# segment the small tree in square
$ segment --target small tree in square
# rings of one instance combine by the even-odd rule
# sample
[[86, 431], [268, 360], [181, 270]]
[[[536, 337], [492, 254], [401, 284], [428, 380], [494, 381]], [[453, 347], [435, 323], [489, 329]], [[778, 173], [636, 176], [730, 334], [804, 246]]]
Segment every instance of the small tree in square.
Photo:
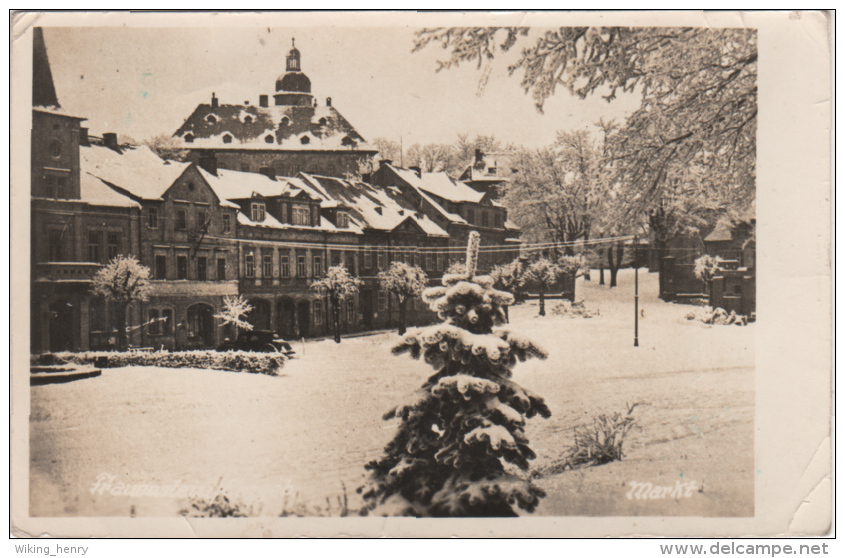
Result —
[[537, 289], [539, 296], [539, 316], [545, 316], [545, 296], [554, 286], [562, 272], [560, 266], [544, 258], [540, 258], [529, 266], [525, 273], [525, 278], [527, 282]]
[[119, 255], [98, 271], [93, 278], [91, 288], [93, 294], [104, 297], [117, 305], [121, 321], [119, 325], [118, 346], [121, 350], [126, 350], [128, 346], [128, 334], [127, 311], [130, 304], [135, 301], [144, 301], [148, 300], [151, 288], [150, 283], [150, 269], [142, 264], [134, 257]]
[[535, 455], [524, 432], [525, 419], [538, 415], [549, 417], [551, 413], [542, 399], [511, 380], [511, 370], [516, 363], [531, 357], [546, 358], [545, 351], [527, 339], [505, 330], [492, 329], [504, 322], [503, 306], [513, 302], [512, 294], [492, 289], [493, 279], [475, 275], [480, 237], [474, 231], [470, 235], [465, 273], [444, 275], [441, 287], [427, 288], [422, 297], [444, 322], [406, 335], [393, 350], [394, 354], [410, 353], [413, 358], [422, 358], [437, 371], [410, 398], [387, 413], [383, 418], [400, 420], [397, 433], [380, 458], [365, 465], [370, 474], [368, 483], [359, 489], [365, 500], [364, 514], [426, 517], [504, 517], [516, 515], [516, 507], [532, 512], [545, 494], [529, 480], [525, 472]]
[[252, 331], [253, 325], [246, 320], [246, 316], [254, 309], [241, 294], [236, 297], [226, 296], [224, 300], [223, 310], [219, 313], [215, 315], [215, 318], [219, 318], [226, 324], [231, 326], [233, 330], [234, 342], [238, 338], [240, 330], [248, 331]]
[[348, 297], [357, 293], [362, 281], [353, 275], [341, 264], [329, 268], [324, 278], [311, 282], [311, 289], [315, 290], [328, 296], [332, 310], [332, 318], [334, 329], [334, 339], [336, 343], [341, 343], [340, 318], [340, 311], [341, 303]]
[[[519, 301], [525, 281], [525, 267], [522, 260], [518, 258], [508, 264], [494, 266], [490, 273], [490, 277], [494, 280], [493, 286], [495, 289], [505, 291], [512, 294], [515, 302]], [[509, 321], [509, 306], [504, 307], [506, 321]]]
[[394, 294], [399, 301], [400, 315], [399, 334], [404, 335], [406, 331], [407, 311], [407, 304], [410, 299], [420, 296], [428, 284], [428, 278], [426, 274], [420, 267], [402, 262], [394, 261], [387, 270], [380, 272], [378, 276], [381, 288]]

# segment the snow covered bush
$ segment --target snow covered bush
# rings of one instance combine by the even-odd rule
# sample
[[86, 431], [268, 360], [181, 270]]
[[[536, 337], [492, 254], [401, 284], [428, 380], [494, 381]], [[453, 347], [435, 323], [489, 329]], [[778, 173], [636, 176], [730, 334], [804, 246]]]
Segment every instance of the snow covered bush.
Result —
[[718, 256], [714, 257], [709, 255], [704, 255], [694, 260], [694, 269], [693, 271], [695, 276], [709, 285], [713, 278], [715, 276], [724, 260]]
[[706, 324], [719, 325], [739, 325], [743, 326], [748, 324], [748, 317], [742, 315], [738, 315], [733, 310], [729, 313], [721, 308], [713, 308], [709, 306], [705, 306], [692, 310], [685, 315], [686, 319], [692, 321], [698, 321]]
[[238, 351], [221, 352], [198, 350], [177, 352], [161, 351], [136, 351], [116, 352], [94, 351], [75, 353], [67, 352], [55, 353], [54, 357], [61, 361], [79, 364], [94, 364], [99, 367], [112, 368], [131, 366], [152, 366], [168, 368], [196, 368], [277, 375], [287, 357], [277, 353], [258, 353]]
[[232, 326], [234, 339], [236, 341], [240, 330], [249, 331], [253, 331], [253, 325], [246, 320], [246, 316], [254, 309], [241, 294], [236, 297], [225, 296], [224, 301], [224, 306], [222, 311], [214, 316], [214, 317], [222, 320], [226, 325]]
[[574, 444], [567, 453], [564, 462], [564, 470], [582, 467], [600, 465], [624, 458], [623, 445], [628, 434], [637, 424], [637, 420], [633, 415], [634, 408], [644, 403], [639, 402], [627, 406], [627, 413], [623, 414], [619, 412], [609, 414], [603, 413], [595, 417], [590, 425], [583, 427], [576, 428], [574, 435]]
[[540, 258], [529, 266], [525, 273], [525, 281], [534, 288], [536, 289], [539, 295], [539, 316], [545, 316], [545, 295], [553, 288], [562, 272], [562, 270], [560, 266], [544, 258]]
[[532, 512], [545, 494], [523, 473], [535, 455], [524, 432], [525, 419], [539, 415], [549, 418], [550, 412], [543, 399], [511, 381], [511, 369], [516, 363], [531, 357], [546, 358], [546, 352], [529, 340], [508, 331], [492, 329], [504, 322], [503, 306], [513, 303], [513, 295], [493, 289], [490, 276], [475, 276], [480, 236], [474, 232], [470, 234], [466, 265], [462, 273], [444, 275], [441, 287], [427, 288], [422, 297], [439, 316], [443, 323], [407, 334], [393, 350], [394, 354], [410, 353], [413, 358], [422, 358], [437, 371], [406, 401], [385, 414], [385, 420], [396, 419], [401, 421], [394, 439], [385, 447], [382, 457], [365, 465], [370, 474], [368, 483], [359, 489], [366, 501], [362, 513], [424, 517], [499, 517], [516, 515], [515, 506]]
[[583, 300], [572, 302], [564, 300], [553, 307], [552, 312], [555, 315], [569, 317], [591, 318], [600, 315], [600, 311], [586, 308]]

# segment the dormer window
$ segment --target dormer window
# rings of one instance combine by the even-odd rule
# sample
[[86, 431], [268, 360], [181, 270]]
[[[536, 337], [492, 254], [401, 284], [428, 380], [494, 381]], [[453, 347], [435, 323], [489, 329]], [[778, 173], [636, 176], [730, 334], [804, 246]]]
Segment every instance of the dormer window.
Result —
[[210, 124], [214, 124], [218, 121], [217, 120], [215, 116], [210, 114], [206, 118], [206, 122]]
[[184, 141], [187, 143], [192, 143], [194, 140], [194, 136], [190, 133], [184, 136]]
[[488, 174], [491, 175], [496, 175], [497, 169], [496, 167], [489, 167], [488, 170]]
[[223, 143], [228, 144], [230, 144], [232, 141], [232, 136], [229, 134], [225, 134], [222, 139], [223, 139]]
[[355, 141], [347, 135], [341, 140], [341, 144], [344, 146], [353, 146], [355, 145]]
[[273, 135], [269, 135], [269, 133], [265, 138], [265, 143], [270, 144], [274, 143], [274, 139]]
[[320, 126], [326, 126], [327, 122], [326, 118], [325, 117], [321, 117], [318, 122]]
[[290, 122], [290, 119], [286, 116], [282, 118], [280, 124], [282, 126], [288, 126]]
[[251, 124], [253, 120], [251, 116], [245, 116], [243, 122], [246, 124]]
[[251, 205], [251, 220], [254, 222], [264, 222], [265, 218], [266, 207], [264, 203], [254, 202]]
[[301, 144], [306, 145], [310, 143], [310, 137], [308, 136], [302, 136], [300, 140], [301, 142]]
[[337, 228], [345, 229], [349, 227], [349, 219], [348, 214], [344, 211], [338, 211], [336, 220]]

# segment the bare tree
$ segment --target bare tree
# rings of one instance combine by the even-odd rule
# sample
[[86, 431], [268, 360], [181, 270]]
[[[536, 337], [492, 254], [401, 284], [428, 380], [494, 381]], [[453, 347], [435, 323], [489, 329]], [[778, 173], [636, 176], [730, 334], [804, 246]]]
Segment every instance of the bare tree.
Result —
[[246, 316], [254, 309], [241, 294], [236, 297], [226, 296], [223, 302], [223, 310], [213, 317], [223, 320], [224, 324], [230, 325], [233, 330], [234, 341], [238, 340], [239, 330], [252, 331], [253, 325], [246, 320]]
[[326, 273], [326, 276], [311, 283], [311, 289], [315, 290], [328, 296], [332, 309], [334, 329], [334, 339], [336, 343], [341, 343], [340, 316], [340, 305], [342, 301], [358, 292], [358, 288], [363, 282], [349, 273], [345, 266], [341, 265], [337, 265], [329, 268]]
[[93, 294], [104, 297], [117, 306], [121, 322], [119, 326], [119, 348], [125, 351], [128, 347], [128, 334], [127, 313], [129, 305], [135, 301], [144, 301], [148, 300], [151, 288], [150, 281], [150, 269], [131, 256], [119, 255], [98, 271], [93, 278], [91, 288]]
[[410, 299], [420, 296], [428, 284], [428, 278], [424, 271], [417, 266], [407, 264], [403, 262], [393, 261], [388, 269], [379, 273], [378, 277], [381, 288], [394, 294], [399, 301], [400, 315], [399, 334], [404, 335], [406, 331], [407, 304]]

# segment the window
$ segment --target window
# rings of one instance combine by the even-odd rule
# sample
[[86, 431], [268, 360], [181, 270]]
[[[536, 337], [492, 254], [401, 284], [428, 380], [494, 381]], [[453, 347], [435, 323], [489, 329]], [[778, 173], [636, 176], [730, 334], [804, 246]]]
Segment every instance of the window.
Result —
[[474, 211], [471, 209], [467, 209], [466, 212], [466, 219], [469, 223], [473, 223], [474, 221], [475, 216], [474, 215]]
[[280, 273], [282, 278], [290, 278], [290, 260], [289, 256], [280, 256]]
[[245, 117], [244, 118], [244, 123], [247, 124], [251, 124], [253, 120], [251, 116], [247, 116]]
[[379, 311], [383, 311], [387, 309], [387, 292], [381, 289], [378, 293], [378, 307]]
[[488, 226], [488, 216], [487, 212], [481, 212], [481, 224], [484, 228]]
[[211, 124], [213, 124], [217, 122], [217, 120], [215, 116], [213, 115], [209, 115], [206, 117], [206, 121]]
[[313, 277], [321, 277], [323, 273], [322, 270], [322, 260], [321, 256], [315, 255], [313, 258]]
[[436, 270], [439, 271], [443, 271], [445, 266], [445, 255], [442, 253], [438, 253], [437, 256], [437, 260], [436, 264], [437, 264]]
[[321, 325], [323, 322], [323, 305], [322, 301], [316, 300], [318, 301], [314, 301], [314, 320], [316, 325]]
[[59, 230], [50, 230], [48, 234], [48, 260], [54, 262], [63, 261], [63, 231]]
[[266, 207], [264, 203], [251, 203], [251, 215], [252, 221], [257, 222], [263, 222], [265, 219], [265, 213]]
[[194, 140], [194, 136], [191, 134], [186, 134], [184, 137], [184, 139], [186, 143], [192, 143]]
[[107, 318], [105, 303], [105, 299], [99, 295], [91, 298], [89, 305], [89, 327], [91, 332], [102, 332], [107, 330], [106, 324]]
[[300, 140], [301, 142], [301, 144], [306, 145], [310, 143], [310, 138], [307, 136], [302, 136]]
[[255, 262], [253, 254], [247, 254], [245, 257], [245, 273], [246, 277], [251, 278], [255, 277]]
[[370, 250], [365, 250], [364, 255], [364, 269], [368, 269], [372, 268], [373, 261], [372, 256], [372, 251]]
[[321, 117], [318, 122], [319, 125], [321, 126], [325, 126], [327, 123], [327, 121], [325, 117]]
[[150, 309], [148, 313], [148, 322], [147, 333], [150, 335], [160, 335], [160, 330], [161, 332], [159, 317], [160, 319], [160, 314], [158, 309]]
[[296, 268], [297, 277], [307, 277], [307, 273], [306, 258], [303, 254], [297, 257], [297, 270]]
[[308, 206], [309, 205], [295, 204], [293, 206], [293, 225], [306, 226], [310, 226], [310, 210]]
[[173, 311], [170, 309], [163, 309], [161, 312], [161, 330], [162, 334], [167, 335], [171, 335], [173, 332]]
[[223, 139], [223, 143], [228, 144], [230, 144], [232, 141], [232, 136], [228, 134], [225, 134], [222, 139]]
[[186, 210], [180, 210], [182, 209], [176, 211], [176, 221], [175, 226], [177, 231], [185, 231], [187, 228], [187, 214]]
[[433, 270], [434, 268], [434, 255], [433, 253], [429, 251], [430, 252], [426, 252], [425, 261], [425, 269], [429, 271]]
[[188, 260], [186, 255], [178, 255], [177, 258], [177, 280], [186, 280], [188, 277]]
[[89, 232], [88, 249], [88, 262], [100, 262], [100, 232]]
[[199, 257], [197, 260], [197, 280], [202, 281], [207, 281], [207, 257]]
[[273, 276], [273, 269], [272, 254], [264, 254], [263, 257], [263, 262], [262, 277], [269, 278]]
[[197, 226], [203, 229], [207, 226], [207, 213], [204, 211], [198, 211], [197, 214]]
[[67, 178], [65, 175], [53, 174], [48, 174], [44, 176], [46, 187], [46, 193], [47, 197], [56, 198], [64, 197], [66, 195], [65, 188], [67, 184]]
[[217, 280], [222, 281], [226, 280], [226, 262], [225, 258], [218, 258], [217, 263]]
[[54, 140], [50, 142], [49, 148], [50, 154], [53, 158], [59, 158], [62, 153], [62, 146], [60, 140]]
[[222, 232], [225, 234], [231, 234], [231, 215], [225, 212], [222, 216]]
[[338, 211], [337, 214], [337, 228], [348, 228], [349, 224], [348, 215], [346, 212]]
[[351, 299], [346, 302], [347, 312], [347, 323], [352, 324], [356, 323], [355, 310], [354, 300]]
[[276, 175], [279, 176], [285, 176], [285, 166], [282, 162], [278, 161], [275, 163]]
[[265, 137], [265, 143], [270, 144], [274, 143], [274, 138], [272, 135], [268, 135], [266, 136]]
[[329, 176], [335, 176], [336, 174], [336, 168], [334, 164], [328, 164], [326, 168], [326, 174]]
[[378, 269], [382, 269], [382, 270], [386, 268], [386, 256], [384, 251], [378, 251], [377, 256], [377, 265]]
[[156, 255], [154, 260], [155, 274], [155, 280], [167, 280], [167, 259], [165, 255]]
[[148, 227], [151, 229], [158, 229], [158, 207], [148, 207]]
[[286, 116], [282, 118], [280, 124], [282, 126], [286, 126], [288, 125], [290, 121], [288, 117]]
[[113, 232], [109, 232], [107, 235], [107, 253], [109, 261], [113, 260], [118, 256], [120, 249], [120, 237], [118, 233]]

